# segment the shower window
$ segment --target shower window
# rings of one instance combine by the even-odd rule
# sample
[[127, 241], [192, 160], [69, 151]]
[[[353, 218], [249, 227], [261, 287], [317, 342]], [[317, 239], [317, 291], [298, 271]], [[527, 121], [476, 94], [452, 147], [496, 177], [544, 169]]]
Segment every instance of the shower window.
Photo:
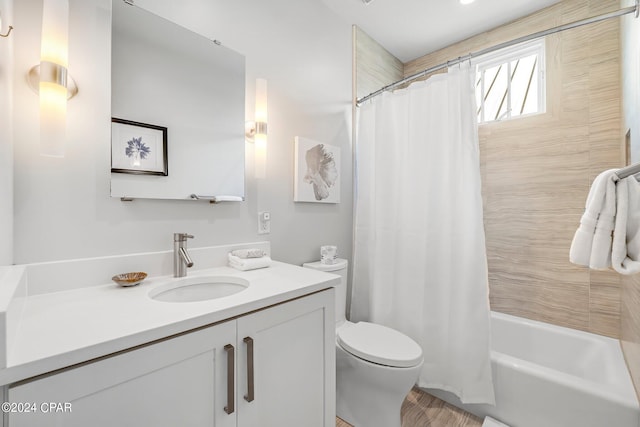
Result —
[[545, 112], [545, 102], [544, 65], [545, 61], [544, 38], [532, 41], [479, 57], [473, 61], [476, 68], [476, 94], [478, 122], [483, 123], [525, 116]]

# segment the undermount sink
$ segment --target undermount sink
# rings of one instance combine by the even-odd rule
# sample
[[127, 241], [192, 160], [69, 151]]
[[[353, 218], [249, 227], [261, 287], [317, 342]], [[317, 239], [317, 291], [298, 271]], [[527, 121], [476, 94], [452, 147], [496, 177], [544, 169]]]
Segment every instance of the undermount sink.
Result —
[[155, 288], [149, 292], [149, 297], [157, 301], [170, 302], [193, 302], [202, 301], [220, 298], [232, 295], [241, 292], [249, 287], [249, 282], [242, 278], [231, 276], [201, 276], [199, 277], [187, 277], [180, 279], [175, 279], [168, 282]]

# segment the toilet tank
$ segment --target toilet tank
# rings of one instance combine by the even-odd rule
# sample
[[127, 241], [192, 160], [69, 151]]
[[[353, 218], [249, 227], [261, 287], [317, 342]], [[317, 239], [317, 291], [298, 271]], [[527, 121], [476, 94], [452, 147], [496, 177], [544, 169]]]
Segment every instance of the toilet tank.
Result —
[[303, 263], [303, 267], [327, 272], [341, 276], [340, 283], [335, 288], [335, 310], [336, 324], [343, 323], [346, 319], [347, 280], [348, 268], [348, 260], [339, 258], [335, 260], [334, 264], [323, 264], [319, 261], [307, 263]]

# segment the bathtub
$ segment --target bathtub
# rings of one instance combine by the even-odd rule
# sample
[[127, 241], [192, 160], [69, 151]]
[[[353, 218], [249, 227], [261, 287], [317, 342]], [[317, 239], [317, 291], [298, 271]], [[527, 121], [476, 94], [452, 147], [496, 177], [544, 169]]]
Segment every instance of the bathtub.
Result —
[[477, 404], [462, 404], [455, 395], [441, 390], [426, 389], [427, 392], [480, 417], [490, 416], [513, 427], [640, 427], [640, 407], [620, 347], [619, 341], [611, 338], [495, 312], [492, 312], [492, 348], [491, 357], [496, 406]]

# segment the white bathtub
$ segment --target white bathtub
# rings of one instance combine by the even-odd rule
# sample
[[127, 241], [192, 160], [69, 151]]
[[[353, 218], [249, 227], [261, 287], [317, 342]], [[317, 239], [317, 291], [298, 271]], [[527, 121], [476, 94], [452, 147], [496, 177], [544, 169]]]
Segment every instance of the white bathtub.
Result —
[[490, 416], [513, 427], [640, 427], [640, 407], [617, 340], [589, 333], [499, 313], [492, 311], [492, 350], [491, 355], [496, 401], [496, 406], [472, 404], [462, 404], [454, 394], [428, 388], [427, 392], [480, 417]]

